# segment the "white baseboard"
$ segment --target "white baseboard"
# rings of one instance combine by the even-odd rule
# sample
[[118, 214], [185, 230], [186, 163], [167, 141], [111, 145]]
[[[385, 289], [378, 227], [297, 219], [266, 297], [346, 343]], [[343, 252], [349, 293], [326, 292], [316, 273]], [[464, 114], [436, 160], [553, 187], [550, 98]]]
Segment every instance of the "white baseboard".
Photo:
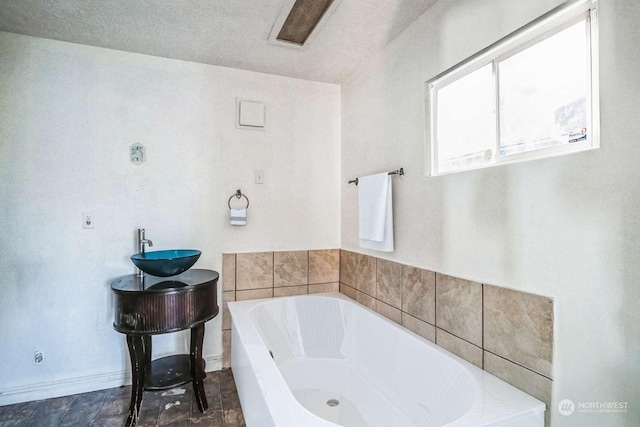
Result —
[[[76, 394], [117, 387], [131, 384], [131, 370], [122, 370], [124, 371], [111, 372], [38, 383], [4, 389], [0, 389], [0, 406], [30, 401], [39, 400]], [[206, 362], [206, 371], [210, 372], [222, 369], [222, 356], [209, 356], [203, 358]]]

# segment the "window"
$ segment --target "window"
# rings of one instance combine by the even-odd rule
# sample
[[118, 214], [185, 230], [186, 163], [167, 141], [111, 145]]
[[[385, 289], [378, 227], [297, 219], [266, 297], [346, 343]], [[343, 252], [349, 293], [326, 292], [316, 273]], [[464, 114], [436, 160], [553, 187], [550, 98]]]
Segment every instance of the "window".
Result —
[[564, 154], [599, 147], [597, 94], [596, 3], [592, 0], [583, 0], [548, 14], [444, 73], [428, 83], [431, 114], [431, 174], [436, 175]]

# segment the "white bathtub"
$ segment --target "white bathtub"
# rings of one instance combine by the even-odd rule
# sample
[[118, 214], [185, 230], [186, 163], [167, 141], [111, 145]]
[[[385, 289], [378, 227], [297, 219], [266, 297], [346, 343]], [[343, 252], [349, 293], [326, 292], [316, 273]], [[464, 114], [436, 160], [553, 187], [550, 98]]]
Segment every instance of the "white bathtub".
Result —
[[[230, 302], [229, 307], [232, 317], [232, 368], [246, 422], [249, 427], [384, 426], [488, 426], [543, 427], [545, 404], [357, 303], [342, 294], [329, 293], [252, 301]], [[327, 404], [331, 399], [339, 402], [335, 407]]]

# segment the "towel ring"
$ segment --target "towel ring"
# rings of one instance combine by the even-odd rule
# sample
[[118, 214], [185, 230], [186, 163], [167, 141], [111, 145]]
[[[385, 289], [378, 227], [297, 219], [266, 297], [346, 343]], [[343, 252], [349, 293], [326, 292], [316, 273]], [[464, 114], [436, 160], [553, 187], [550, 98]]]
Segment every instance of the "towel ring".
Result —
[[238, 189], [235, 194], [232, 195], [228, 200], [228, 205], [229, 209], [232, 209], [230, 203], [233, 197], [235, 197], [238, 199], [242, 198], [243, 196], [246, 200], [246, 205], [245, 209], [248, 209], [249, 205], [249, 200], [246, 195], [242, 194], [241, 190], [239, 189]]

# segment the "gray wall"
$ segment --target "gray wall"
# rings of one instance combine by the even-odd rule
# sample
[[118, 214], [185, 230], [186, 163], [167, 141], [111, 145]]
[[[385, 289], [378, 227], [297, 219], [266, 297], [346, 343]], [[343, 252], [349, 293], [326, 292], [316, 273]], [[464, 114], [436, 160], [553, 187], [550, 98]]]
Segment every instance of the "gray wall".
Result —
[[[602, 0], [599, 7], [600, 52], [601, 148], [588, 152], [437, 177], [424, 177], [430, 158], [425, 129], [425, 82], [429, 79], [561, 3], [557, 0], [441, 0], [388, 46], [360, 68], [342, 86], [342, 249], [357, 251], [479, 282], [513, 288], [555, 298], [554, 406], [550, 409], [557, 414], [557, 401], [570, 398], [574, 403], [600, 401], [628, 401], [628, 413], [610, 414], [575, 413], [567, 417], [555, 416], [557, 426], [636, 426], [640, 420], [638, 355], [640, 351], [640, 239], [640, 130], [637, 125], [640, 108], [640, 57], [637, 47], [640, 36], [640, 3], [635, 0]], [[406, 178], [393, 180], [396, 251], [390, 255], [359, 250], [357, 236], [357, 189], [343, 182], [353, 177], [401, 167], [405, 167]]]
[[[15, 35], [0, 32], [0, 320], [0, 404], [121, 385], [129, 362], [124, 336], [112, 330], [113, 308], [109, 281], [135, 271], [128, 257], [135, 251], [135, 228], [145, 227], [155, 249], [198, 248], [203, 254], [195, 267], [221, 270], [222, 251], [249, 251], [335, 248], [339, 243], [339, 86]], [[238, 130], [235, 126], [236, 97], [265, 102], [267, 109], [267, 131]], [[219, 317], [207, 323], [204, 352], [210, 370], [221, 366], [221, 325]], [[239, 187], [251, 200], [246, 228], [229, 226], [227, 200]], [[188, 338], [182, 333], [154, 338], [155, 356], [187, 350]], [[129, 162], [129, 146], [134, 143], [145, 144], [149, 161], [139, 167]], [[82, 229], [83, 211], [95, 213], [95, 230]], [[45, 352], [45, 364], [36, 366], [32, 360], [35, 348]], [[254, 169], [264, 170], [265, 184], [254, 184]]]

